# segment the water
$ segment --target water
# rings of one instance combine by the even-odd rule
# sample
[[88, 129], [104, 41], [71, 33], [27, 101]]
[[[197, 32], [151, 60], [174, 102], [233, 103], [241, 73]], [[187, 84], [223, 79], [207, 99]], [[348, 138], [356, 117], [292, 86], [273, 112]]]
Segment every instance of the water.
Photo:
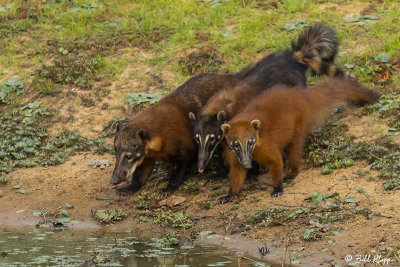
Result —
[[269, 266], [269, 265], [247, 259], [241, 258], [239, 254], [227, 251], [220, 247], [211, 246], [203, 247], [199, 246], [174, 248], [158, 248], [153, 241], [147, 241], [140, 240], [128, 233], [109, 233], [81, 231], [50, 231], [34, 230], [26, 233], [10, 231], [3, 231], [0, 235], [0, 266], [130, 266], [134, 267], [167, 266], [239, 266], [243, 267], [252, 266]]

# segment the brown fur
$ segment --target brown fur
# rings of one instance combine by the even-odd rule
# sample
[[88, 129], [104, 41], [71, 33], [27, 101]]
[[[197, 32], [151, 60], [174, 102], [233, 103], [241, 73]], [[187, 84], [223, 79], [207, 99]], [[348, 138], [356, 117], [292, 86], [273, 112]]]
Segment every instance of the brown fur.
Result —
[[[233, 147], [235, 140], [243, 146], [253, 135], [256, 139], [252, 155], [253, 159], [268, 166], [272, 178], [274, 189], [272, 196], [279, 196], [282, 192], [282, 180], [288, 178], [293, 178], [298, 175], [304, 143], [307, 136], [321, 121], [332, 108], [345, 101], [349, 101], [365, 103], [375, 103], [378, 98], [377, 93], [361, 86], [357, 81], [347, 78], [330, 78], [306, 89], [298, 88], [292, 88], [281, 85], [275, 87], [250, 103], [246, 108], [221, 127], [225, 134], [226, 139], [229, 145]], [[230, 165], [231, 193], [238, 194], [246, 177], [246, 170], [242, 167], [237, 155], [234, 151], [229, 151], [228, 160]], [[288, 164], [289, 170], [283, 179], [283, 171], [282, 152], [284, 148], [288, 148]], [[258, 129], [251, 122], [256, 119], [261, 122]]]
[[[233, 75], [204, 74], [193, 77], [175, 91], [165, 97], [157, 103], [143, 112], [126, 126], [117, 132], [114, 143], [117, 161], [111, 181], [112, 184], [117, 184], [126, 180], [128, 175], [133, 174], [131, 185], [119, 191], [129, 193], [139, 189], [151, 174], [156, 160], [164, 161], [173, 165], [173, 171], [171, 175], [170, 186], [175, 188], [179, 186], [186, 169], [188, 162], [195, 157], [197, 147], [194, 143], [192, 125], [190, 120], [187, 115], [191, 111], [198, 112], [211, 96], [213, 94], [221, 88], [229, 86], [234, 86], [246, 77], [254, 70], [255, 66], [250, 64], [250, 66]], [[127, 155], [129, 158], [124, 159]]]

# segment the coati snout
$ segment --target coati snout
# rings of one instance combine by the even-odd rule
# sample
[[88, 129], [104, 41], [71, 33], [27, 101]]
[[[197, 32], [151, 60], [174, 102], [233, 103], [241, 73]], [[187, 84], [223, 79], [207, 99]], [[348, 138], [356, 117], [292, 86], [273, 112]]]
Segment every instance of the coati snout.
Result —
[[200, 119], [197, 119], [195, 115], [191, 111], [189, 114], [189, 118], [193, 121], [194, 127], [194, 139], [196, 142], [198, 150], [198, 169], [199, 173], [203, 173], [209, 162], [216, 148], [220, 142], [223, 138], [223, 133], [220, 127], [225, 121], [225, 111], [221, 111], [215, 116], [204, 116]]
[[[257, 132], [261, 124], [260, 120], [256, 119], [250, 122], [239, 122], [239, 127], [233, 124], [234, 130], [231, 130], [231, 125], [227, 124], [223, 124], [220, 129], [223, 131], [228, 144], [229, 149], [234, 151], [244, 169], [252, 169], [252, 156], [257, 138]], [[248, 127], [242, 127], [246, 125]], [[239, 128], [239, 132], [236, 128]]]
[[145, 129], [139, 129], [133, 132], [131, 127], [127, 126], [118, 130], [114, 140], [114, 148], [116, 159], [115, 167], [113, 173], [110, 183], [114, 185], [117, 185], [131, 178], [135, 171], [142, 163], [144, 159], [145, 155], [146, 142], [149, 140], [148, 135]]

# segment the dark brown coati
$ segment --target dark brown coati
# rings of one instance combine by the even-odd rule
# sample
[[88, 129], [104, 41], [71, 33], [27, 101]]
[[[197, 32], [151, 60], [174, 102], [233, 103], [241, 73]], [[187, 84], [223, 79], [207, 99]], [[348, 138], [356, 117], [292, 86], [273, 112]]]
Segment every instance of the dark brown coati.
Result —
[[[194, 138], [196, 141], [198, 149], [198, 169], [201, 174], [204, 170], [212, 157], [214, 151], [219, 143], [224, 138], [220, 126], [227, 121], [245, 107], [249, 101], [264, 91], [277, 84], [284, 84], [290, 86], [306, 86], [306, 71], [309, 65], [316, 71], [325, 74], [331, 71], [331, 65], [323, 60], [332, 61], [337, 52], [338, 40], [335, 31], [331, 28], [323, 23], [316, 23], [311, 26], [300, 33], [296, 42], [292, 41], [292, 47], [280, 53], [273, 54], [263, 59], [257, 63], [257, 69], [250, 74], [246, 79], [234, 88], [227, 87], [212, 96], [206, 104], [197, 115], [195, 111], [190, 112], [189, 116], [194, 123]], [[341, 75], [340, 71], [337, 71], [337, 76]]]
[[203, 74], [191, 78], [177, 89], [143, 112], [121, 129], [117, 126], [117, 132], [114, 141], [116, 160], [115, 168], [110, 182], [115, 186], [132, 177], [132, 184], [118, 189], [118, 194], [128, 194], [137, 191], [151, 174], [156, 160], [163, 161], [172, 165], [173, 169], [170, 178], [168, 189], [174, 191], [181, 183], [182, 179], [185, 174], [188, 162], [195, 159], [196, 153], [196, 146], [193, 139], [192, 125], [187, 114], [194, 109], [198, 112], [212, 95], [220, 88], [233, 87], [255, 70], [256, 66], [254, 64], [233, 75]]
[[[268, 167], [273, 181], [273, 189], [272, 196], [279, 196], [283, 193], [282, 179], [292, 179], [298, 175], [305, 140], [307, 136], [315, 126], [322, 122], [330, 110], [342, 102], [347, 101], [372, 104], [378, 101], [377, 93], [362, 86], [356, 80], [346, 77], [331, 78], [307, 88], [295, 88], [282, 85], [277, 85], [250, 102], [244, 110], [236, 115], [227, 123], [220, 126], [231, 150], [227, 154], [230, 169], [231, 193], [219, 200], [224, 203], [233, 195], [239, 193], [246, 176], [246, 171], [251, 168], [252, 159]], [[283, 177], [283, 171], [282, 152], [285, 147], [288, 152], [288, 173]]]

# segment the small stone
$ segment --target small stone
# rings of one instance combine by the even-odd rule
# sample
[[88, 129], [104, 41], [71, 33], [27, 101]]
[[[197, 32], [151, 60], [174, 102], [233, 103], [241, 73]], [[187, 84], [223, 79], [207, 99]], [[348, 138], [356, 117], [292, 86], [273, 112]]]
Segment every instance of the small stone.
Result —
[[104, 169], [106, 166], [104, 164], [100, 166], [100, 169]]

